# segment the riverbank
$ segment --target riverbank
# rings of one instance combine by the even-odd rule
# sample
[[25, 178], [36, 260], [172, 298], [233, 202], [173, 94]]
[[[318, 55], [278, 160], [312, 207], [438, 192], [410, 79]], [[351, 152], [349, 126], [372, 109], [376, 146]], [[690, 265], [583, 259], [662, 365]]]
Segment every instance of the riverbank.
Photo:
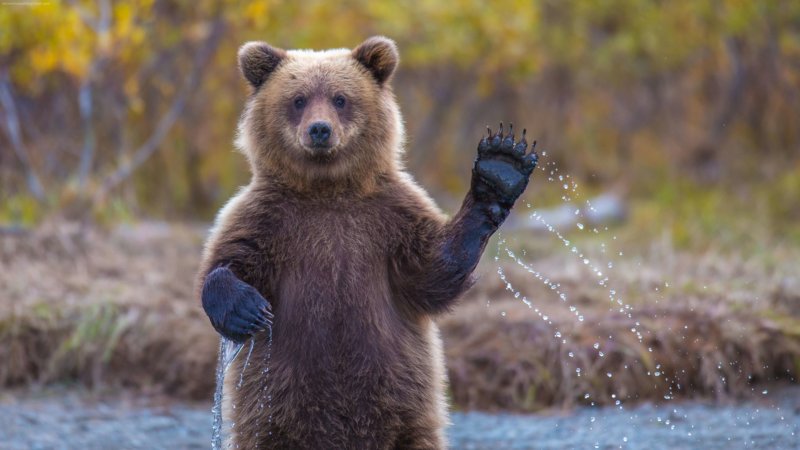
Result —
[[[592, 233], [579, 233], [571, 238], [576, 254], [551, 235], [506, 234], [507, 246], [491, 242], [478, 272], [481, 278], [456, 308], [439, 319], [450, 383], [449, 395], [455, 407], [469, 410], [531, 412], [543, 409], [687, 399], [744, 399], [760, 395], [764, 385], [780, 381], [796, 382], [800, 365], [800, 248], [782, 246], [750, 255], [711, 248], [695, 252], [677, 251], [666, 238], [644, 246]], [[95, 388], [125, 388], [187, 400], [211, 399], [218, 340], [195, 296], [193, 283], [207, 226], [148, 222], [104, 228], [58, 223], [0, 236], [0, 386], [6, 388], [68, 383]], [[510, 250], [524, 264], [518, 264], [505, 250]]]

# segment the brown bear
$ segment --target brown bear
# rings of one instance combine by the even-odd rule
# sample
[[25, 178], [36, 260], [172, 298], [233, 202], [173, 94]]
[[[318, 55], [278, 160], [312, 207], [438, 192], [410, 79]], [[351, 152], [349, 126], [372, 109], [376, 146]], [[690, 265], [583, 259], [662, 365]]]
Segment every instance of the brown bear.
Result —
[[240, 342], [254, 338], [254, 349], [247, 365], [240, 356], [226, 373], [224, 419], [233, 426], [228, 443], [236, 448], [325, 449], [437, 449], [446, 447], [444, 429], [447, 423], [446, 384], [440, 340], [434, 317], [448, 310], [468, 287], [487, 240], [507, 216], [516, 199], [524, 190], [537, 161], [536, 152], [527, 153], [527, 142], [501, 130], [479, 141], [470, 189], [458, 213], [449, 221], [403, 168], [404, 128], [390, 82], [399, 59], [394, 41], [374, 36], [353, 50], [285, 51], [257, 41], [245, 44], [239, 51], [239, 67], [252, 89], [240, 122], [237, 144], [251, 164], [252, 180], [220, 212], [205, 248], [198, 286], [203, 306], [215, 329], [224, 337]]

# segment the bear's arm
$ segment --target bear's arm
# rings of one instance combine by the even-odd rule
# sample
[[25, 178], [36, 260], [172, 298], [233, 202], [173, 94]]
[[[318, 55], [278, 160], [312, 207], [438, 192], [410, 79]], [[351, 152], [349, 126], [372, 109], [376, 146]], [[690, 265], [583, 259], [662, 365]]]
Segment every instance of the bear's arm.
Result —
[[212, 235], [206, 248], [200, 270], [198, 284], [202, 305], [214, 328], [223, 336], [240, 343], [258, 331], [271, 326], [272, 314], [271, 305], [254, 285], [263, 290], [268, 284], [264, 278], [266, 261], [259, 241], [247, 231], [253, 227], [231, 226], [220, 226]]
[[416, 218], [417, 226], [409, 227], [415, 231], [407, 234], [393, 268], [393, 286], [401, 299], [415, 311], [423, 313], [434, 314], [447, 310], [472, 283], [471, 275], [477, 265], [489, 238], [505, 220], [516, 201], [526, 188], [530, 177], [538, 162], [538, 156], [532, 147], [528, 154], [524, 130], [520, 141], [515, 140], [512, 126], [506, 135], [501, 124], [498, 132], [492, 136], [491, 130], [479, 143], [474, 164], [470, 189], [459, 211], [453, 219], [438, 227], [437, 221], [427, 213], [422, 202], [418, 202], [406, 217]]
[[205, 282], [205, 278], [217, 268], [226, 267], [242, 281], [252, 285], [262, 284], [259, 267], [263, 265], [262, 256], [256, 241], [243, 236], [238, 233], [225, 230], [221, 230], [215, 238], [211, 240], [205, 252], [201, 266], [199, 284], [201, 288]]
[[474, 282], [472, 275], [479, 261], [488, 240], [499, 224], [493, 221], [483, 208], [474, 201], [473, 196], [468, 194], [465, 199], [459, 212], [449, 221], [437, 220], [437, 217], [416, 217], [392, 262], [391, 277], [393, 288], [404, 305], [414, 313], [423, 314], [436, 314], [447, 311]]

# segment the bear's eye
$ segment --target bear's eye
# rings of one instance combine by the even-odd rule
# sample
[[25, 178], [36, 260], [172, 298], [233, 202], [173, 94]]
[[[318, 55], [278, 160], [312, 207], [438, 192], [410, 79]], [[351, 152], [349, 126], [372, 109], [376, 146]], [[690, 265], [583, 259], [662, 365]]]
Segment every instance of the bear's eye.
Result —
[[344, 107], [346, 103], [346, 99], [342, 95], [338, 95], [334, 97], [333, 101], [334, 105], [338, 108], [342, 108]]
[[306, 104], [306, 100], [303, 96], [299, 96], [294, 99], [294, 104], [295, 108], [300, 109], [302, 109]]

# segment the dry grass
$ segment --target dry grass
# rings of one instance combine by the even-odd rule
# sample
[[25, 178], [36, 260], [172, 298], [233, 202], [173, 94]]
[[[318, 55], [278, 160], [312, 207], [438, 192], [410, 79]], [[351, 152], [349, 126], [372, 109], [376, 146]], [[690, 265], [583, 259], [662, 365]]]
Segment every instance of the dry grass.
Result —
[[45, 227], [24, 235], [8, 235], [0, 238], [0, 342], [0, 385], [78, 381], [91, 385], [121, 385], [193, 397], [206, 396], [212, 388], [217, 339], [200, 307], [192, 298], [192, 283], [202, 243], [202, 233], [194, 229], [150, 225], [118, 229], [112, 233], [61, 224]]
[[[550, 281], [549, 286], [508, 257], [500, 261], [512, 290], [492, 272], [498, 266], [486, 263], [483, 278], [456, 313], [441, 320], [443, 334], [447, 337], [446, 349], [454, 402], [466, 408], [490, 408], [529, 411], [551, 406], [568, 406], [693, 397], [728, 399], [761, 392], [760, 384], [782, 380], [796, 382], [800, 373], [800, 273], [793, 263], [798, 257], [797, 249], [778, 248], [757, 259], [709, 251], [699, 254], [675, 253], [668, 240], [661, 240], [635, 255], [620, 257], [608, 240], [583, 242], [585, 256], [596, 266], [600, 260], [608, 280], [603, 287], [582, 259], [552, 245], [527, 250], [526, 264]], [[513, 295], [517, 290], [531, 301], [531, 308]], [[519, 257], [525, 245], [516, 244], [513, 253]], [[624, 305], [610, 300], [611, 289]], [[611, 270], [605, 262], [614, 260]]]
[[[532, 410], [548, 407], [664, 399], [664, 396], [726, 398], [748, 394], [760, 383], [784, 379], [794, 381], [800, 371], [800, 277], [794, 264], [799, 253], [791, 248], [776, 249], [754, 259], [711, 252], [693, 255], [676, 253], [668, 242], [660, 241], [635, 255], [617, 256], [608, 281], [630, 309], [608, 302], [609, 287], [599, 285], [584, 264], [570, 253], [549, 244], [527, 249], [524, 258], [569, 296], [563, 303], [545, 284], [507, 258], [501, 264], [511, 284], [534, 303], [531, 309], [513, 296], [495, 273], [496, 265], [488, 258], [482, 269], [484, 276], [454, 313], [441, 319], [454, 404], [460, 408]], [[22, 234], [0, 235], [0, 385], [7, 386], [77, 381], [90, 386], [121, 386], [191, 398], [211, 398], [217, 339], [191, 290], [203, 236], [201, 228], [147, 224], [107, 231], [60, 223]], [[586, 240], [586, 255], [594, 261], [606, 261], [609, 250]], [[580, 322], [568, 306], [575, 306], [585, 319]], [[522, 244], [513, 248], [521, 256]], [[530, 242], [549, 241], [544, 236]]]

